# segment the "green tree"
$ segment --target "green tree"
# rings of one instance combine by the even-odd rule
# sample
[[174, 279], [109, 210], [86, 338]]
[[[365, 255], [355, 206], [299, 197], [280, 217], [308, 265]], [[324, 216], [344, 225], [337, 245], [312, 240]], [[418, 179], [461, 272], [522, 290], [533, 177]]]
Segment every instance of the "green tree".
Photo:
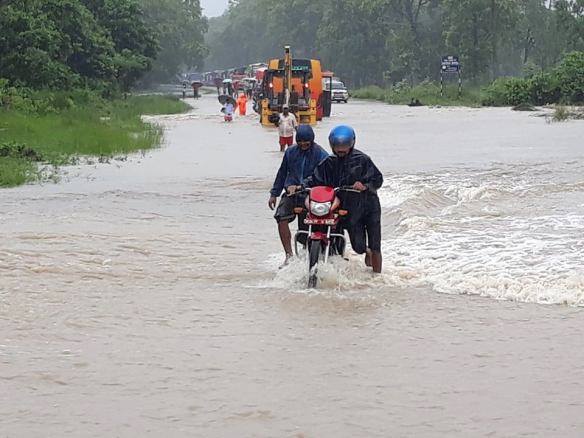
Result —
[[2, 7], [0, 15], [0, 26], [3, 30], [0, 37], [0, 76], [7, 78], [15, 83], [35, 87], [52, 87], [59, 88], [80, 85], [85, 81], [110, 81], [114, 76], [114, 47], [108, 36], [98, 24], [89, 10], [76, 0], [18, 0]]
[[159, 42], [160, 48], [158, 56], [154, 62], [152, 71], [147, 77], [148, 82], [163, 81], [171, 79], [182, 70], [198, 69], [202, 68], [204, 59], [207, 54], [207, 50], [204, 41], [204, 35], [208, 28], [207, 20], [202, 15], [200, 4], [198, 0], [141, 0], [145, 12], [145, 16], [148, 29], [155, 34]]
[[17, 84], [38, 88], [67, 88], [87, 85], [113, 87], [127, 90], [149, 69], [157, 51], [157, 45], [145, 23], [139, 3], [135, 0], [12, 0], [3, 2], [0, 8], [0, 77], [4, 77]]
[[465, 71], [473, 78], [478, 78], [489, 72], [492, 79], [499, 75], [500, 65], [499, 55], [504, 45], [512, 39], [514, 30], [519, 18], [518, 3], [505, 0], [444, 0], [445, 14], [445, 37], [448, 48], [461, 56]]
[[439, 0], [390, 0], [385, 10], [384, 16], [389, 34], [387, 40], [388, 56], [391, 61], [389, 69], [394, 79], [398, 81], [406, 77], [413, 84], [425, 78], [436, 78], [439, 71], [440, 54], [444, 52], [444, 45], [442, 37], [442, 11]]
[[225, 16], [225, 22], [214, 21], [214, 24], [220, 24], [224, 29], [215, 34], [216, 38], [210, 46], [211, 50], [208, 64], [214, 68], [238, 67], [249, 63], [267, 60], [280, 52], [286, 38], [286, 32], [287, 28], [281, 29], [275, 34], [267, 34], [267, 28], [271, 21], [275, 19], [270, 13], [275, 3], [269, 0], [244, 0], [240, 2], [230, 2], [230, 6]]
[[145, 72], [149, 71], [157, 54], [158, 47], [157, 42], [152, 36], [149, 28], [146, 23], [142, 9], [137, 0], [81, 0], [94, 15], [99, 23], [107, 32], [114, 44], [116, 53], [113, 59], [115, 66], [115, 76], [119, 85], [123, 91], [127, 91]]
[[338, 74], [359, 86], [369, 83], [380, 82], [383, 65], [387, 65], [386, 52], [386, 38], [388, 30], [385, 25], [384, 14], [379, 13], [378, 6], [383, 6], [384, 1], [374, 1], [364, 2], [357, 0], [342, 1], [338, 0], [333, 0], [325, 12], [318, 34], [318, 47], [326, 66], [331, 68]]
[[581, 51], [584, 50], [584, 0], [559, 0], [555, 2], [555, 7], [557, 19], [557, 24], [556, 29], [565, 40], [565, 52], [569, 52], [577, 50]]
[[206, 68], [231, 68], [280, 56], [283, 44], [291, 44], [296, 56], [316, 57], [324, 60], [324, 65], [356, 85], [381, 83], [388, 71], [391, 82], [399, 82], [405, 79], [413, 83], [427, 78], [438, 79], [440, 55], [453, 54], [460, 56], [466, 76], [478, 81], [497, 77], [551, 69], [570, 51], [584, 49], [584, 0], [299, 0], [233, 0], [225, 16], [211, 20], [207, 40], [210, 51]]

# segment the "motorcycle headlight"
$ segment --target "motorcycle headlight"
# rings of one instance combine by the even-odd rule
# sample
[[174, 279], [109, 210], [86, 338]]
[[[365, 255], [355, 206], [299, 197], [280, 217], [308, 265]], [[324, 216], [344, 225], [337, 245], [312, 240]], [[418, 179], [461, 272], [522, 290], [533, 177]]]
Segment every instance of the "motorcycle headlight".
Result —
[[321, 203], [315, 202], [311, 202], [310, 209], [311, 213], [317, 216], [325, 216], [329, 214], [331, 209], [331, 202]]

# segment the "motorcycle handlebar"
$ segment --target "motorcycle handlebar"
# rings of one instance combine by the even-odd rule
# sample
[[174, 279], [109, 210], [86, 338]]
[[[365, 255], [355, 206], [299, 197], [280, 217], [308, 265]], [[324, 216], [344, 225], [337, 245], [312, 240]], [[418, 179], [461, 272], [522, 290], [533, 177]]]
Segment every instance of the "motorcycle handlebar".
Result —
[[309, 193], [311, 189], [309, 188], [303, 188], [301, 189], [296, 191], [292, 194], [288, 193], [285, 194], [285, 196], [290, 197], [296, 196], [297, 195]]
[[[353, 186], [347, 185], [349, 186], [342, 186], [335, 188], [334, 189], [335, 193], [339, 192], [340, 191], [348, 192], [360, 194], [364, 192], [354, 189]], [[305, 187], [300, 190], [295, 191], [293, 194], [286, 193], [286, 196], [291, 197], [296, 195], [309, 193], [313, 189], [311, 188]]]
[[342, 187], [334, 188], [335, 192], [343, 191], [348, 192], [358, 193], [362, 193], [362, 192], [353, 188], [353, 186], [340, 186]]

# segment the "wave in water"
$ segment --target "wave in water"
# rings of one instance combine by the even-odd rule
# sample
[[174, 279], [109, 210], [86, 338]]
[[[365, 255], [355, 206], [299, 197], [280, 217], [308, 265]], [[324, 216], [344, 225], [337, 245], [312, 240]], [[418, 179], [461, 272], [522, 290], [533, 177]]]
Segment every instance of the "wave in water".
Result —
[[[384, 256], [386, 273], [403, 286], [429, 285], [440, 293], [480, 295], [500, 299], [538, 303], [562, 303], [577, 306], [584, 306], [584, 270], [581, 263], [584, 258], [584, 189], [577, 170], [569, 167], [561, 169], [545, 168], [530, 173], [523, 166], [494, 169], [487, 171], [448, 172], [430, 175], [409, 175], [393, 177], [380, 194], [386, 221], [391, 225], [384, 228]], [[400, 275], [405, 271], [409, 276]]]

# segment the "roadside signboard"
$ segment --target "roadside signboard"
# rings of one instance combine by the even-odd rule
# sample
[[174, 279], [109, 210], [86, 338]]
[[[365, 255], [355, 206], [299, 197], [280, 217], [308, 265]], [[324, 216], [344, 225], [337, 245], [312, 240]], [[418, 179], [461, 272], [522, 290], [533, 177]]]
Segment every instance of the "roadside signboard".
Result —
[[441, 62], [440, 78], [441, 86], [441, 97], [444, 93], [444, 88], [443, 84], [445, 74], [448, 78], [451, 75], [458, 75], [458, 92], [460, 97], [462, 90], [462, 68], [458, 56], [450, 55], [446, 56], [443, 56]]
[[447, 73], [457, 73], [460, 71], [461, 67], [459, 60], [460, 59], [456, 56], [448, 55], [450, 56], [445, 56], [442, 58], [441, 69], [442, 67], [442, 72]]

